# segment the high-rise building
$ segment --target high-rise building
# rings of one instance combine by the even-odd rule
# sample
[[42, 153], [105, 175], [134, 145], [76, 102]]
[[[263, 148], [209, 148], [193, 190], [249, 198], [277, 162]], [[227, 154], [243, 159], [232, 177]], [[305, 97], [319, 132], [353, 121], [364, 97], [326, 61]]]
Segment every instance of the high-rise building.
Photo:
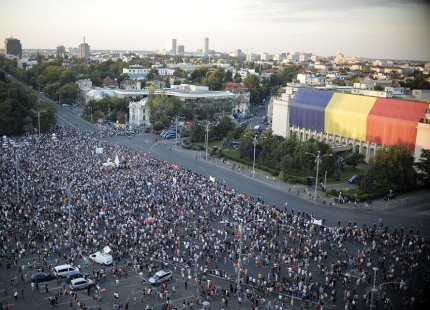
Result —
[[184, 45], [178, 45], [177, 48], [177, 55], [183, 56], [184, 54]]
[[84, 59], [89, 59], [90, 57], [90, 47], [85, 41], [85, 36], [84, 38], [84, 42], [79, 45], [79, 58]]
[[65, 47], [61, 45], [60, 45], [56, 47], [56, 53], [57, 57], [62, 57], [63, 55], [66, 51]]
[[177, 49], [177, 40], [175, 39], [170, 40], [172, 41], [167, 41], [166, 52], [168, 54], [176, 55]]
[[13, 55], [20, 58], [22, 57], [22, 47], [20, 41], [18, 39], [10, 37], [11, 38], [6, 38], [4, 41], [4, 53], [7, 55]]
[[209, 37], [208, 39], [207, 37], [203, 39], [202, 50], [202, 55], [203, 57], [207, 57], [209, 52]]

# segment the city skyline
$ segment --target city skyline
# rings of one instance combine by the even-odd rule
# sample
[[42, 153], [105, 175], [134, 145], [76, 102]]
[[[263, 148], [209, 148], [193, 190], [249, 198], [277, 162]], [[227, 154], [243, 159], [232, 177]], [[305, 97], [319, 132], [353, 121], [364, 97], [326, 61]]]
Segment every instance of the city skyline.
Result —
[[156, 50], [164, 47], [166, 41], [174, 37], [180, 45], [185, 45], [185, 52], [194, 52], [202, 47], [202, 39], [207, 37], [210, 41], [210, 48], [220, 52], [230, 52], [239, 48], [245, 53], [276, 53], [296, 51], [309, 52], [321, 56], [333, 56], [339, 51], [348, 56], [418, 60], [430, 60], [430, 6], [423, 1], [415, 0], [405, 3], [401, 0], [364, 0], [359, 2], [346, 0], [331, 0], [320, 2], [305, 0], [298, 2], [286, 0], [218, 1], [216, 6], [202, 5], [201, 1], [187, 0], [180, 2], [166, 0], [162, 9], [156, 4], [132, 0], [128, 2], [130, 10], [117, 11], [116, 2], [108, 0], [76, 1], [72, 4], [60, 1], [36, 0], [29, 2], [22, 0], [11, 2], [0, 0], [3, 9], [0, 15], [0, 35], [2, 39], [12, 36], [20, 40], [24, 49], [53, 49], [60, 44], [66, 47], [78, 47], [84, 35], [92, 50]]

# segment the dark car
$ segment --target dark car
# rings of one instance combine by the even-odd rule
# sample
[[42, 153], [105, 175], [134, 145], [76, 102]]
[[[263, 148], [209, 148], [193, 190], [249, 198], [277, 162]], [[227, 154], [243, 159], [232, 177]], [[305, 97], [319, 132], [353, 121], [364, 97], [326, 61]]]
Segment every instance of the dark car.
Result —
[[73, 272], [68, 275], [66, 279], [69, 284], [71, 280], [79, 278], [83, 278], [85, 279], [89, 278], [89, 274], [87, 273], [83, 273], [76, 271], [77, 272]]
[[349, 180], [348, 182], [351, 184], [358, 184], [360, 180], [360, 177], [357, 175], [353, 175]]
[[50, 281], [56, 279], [54, 275], [53, 274], [49, 274], [44, 272], [35, 272], [31, 277], [31, 282], [38, 283]]

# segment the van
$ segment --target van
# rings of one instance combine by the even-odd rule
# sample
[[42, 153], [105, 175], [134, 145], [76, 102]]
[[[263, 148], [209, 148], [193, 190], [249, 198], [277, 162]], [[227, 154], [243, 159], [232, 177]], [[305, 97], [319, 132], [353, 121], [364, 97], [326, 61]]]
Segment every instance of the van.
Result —
[[91, 261], [96, 263], [105, 265], [106, 266], [111, 265], [113, 262], [113, 258], [111, 254], [111, 249], [109, 246], [105, 246], [102, 250], [92, 254], [89, 257]]
[[78, 267], [72, 266], [68, 264], [63, 264], [65, 265], [60, 265], [53, 268], [53, 274], [57, 277], [66, 277], [71, 273], [78, 271], [78, 272], [80, 271]]
[[168, 269], [162, 269], [156, 273], [150, 278], [149, 279], [149, 283], [154, 286], [159, 285], [164, 282], [169, 281], [171, 278], [172, 280], [172, 271]]

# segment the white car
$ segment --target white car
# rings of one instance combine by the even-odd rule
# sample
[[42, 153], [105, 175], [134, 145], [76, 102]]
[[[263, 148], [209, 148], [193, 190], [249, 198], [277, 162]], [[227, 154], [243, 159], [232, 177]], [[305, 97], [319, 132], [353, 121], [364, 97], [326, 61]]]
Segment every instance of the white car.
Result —
[[53, 268], [53, 273], [57, 278], [60, 277], [66, 277], [71, 273], [80, 271], [78, 267], [72, 266], [68, 264], [63, 264], [65, 265], [60, 265]]
[[113, 258], [111, 254], [111, 249], [109, 246], [105, 246], [102, 251], [99, 251], [89, 256], [90, 260], [96, 263], [101, 264], [107, 266], [112, 264], [113, 262]]
[[72, 279], [69, 286], [71, 290], [76, 290], [85, 289], [94, 284], [94, 281], [88, 278], [75, 278], [77, 279]]
[[151, 285], [155, 285], [155, 286], [172, 279], [172, 271], [168, 269], [162, 269], [149, 278], [149, 282]]

